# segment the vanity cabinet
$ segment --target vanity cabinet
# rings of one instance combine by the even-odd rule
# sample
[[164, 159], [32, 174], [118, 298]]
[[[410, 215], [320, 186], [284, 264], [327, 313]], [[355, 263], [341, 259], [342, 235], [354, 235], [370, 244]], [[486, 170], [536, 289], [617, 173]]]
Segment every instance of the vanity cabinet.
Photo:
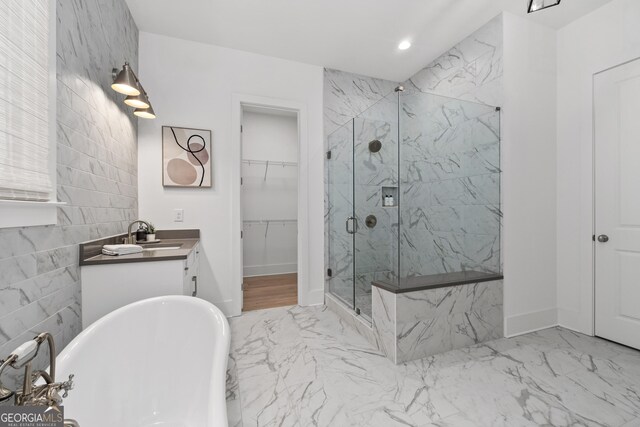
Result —
[[198, 288], [199, 257], [199, 248], [197, 244], [184, 262], [183, 269], [183, 295], [197, 296]]
[[122, 262], [110, 264], [86, 265], [81, 266], [82, 302], [82, 325], [84, 329], [100, 318], [119, 308], [134, 302], [149, 298], [170, 295], [176, 295], [197, 296], [197, 285], [200, 253], [199, 244], [195, 244], [185, 259], [161, 260], [134, 262]]

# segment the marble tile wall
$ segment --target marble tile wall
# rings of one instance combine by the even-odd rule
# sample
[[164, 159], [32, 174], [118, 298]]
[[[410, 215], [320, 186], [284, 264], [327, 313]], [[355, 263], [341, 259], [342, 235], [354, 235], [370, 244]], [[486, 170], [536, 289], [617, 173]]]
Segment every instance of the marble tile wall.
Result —
[[373, 287], [373, 331], [380, 350], [384, 352], [388, 358], [396, 363], [402, 363], [496, 339], [503, 337], [503, 281], [494, 281], [419, 291], [408, 293], [394, 294], [377, 287]]
[[417, 92], [404, 94], [401, 100], [401, 213], [402, 219], [400, 244], [401, 278], [470, 270], [497, 273], [500, 269], [500, 129], [499, 114], [494, 107]]
[[123, 103], [123, 97], [110, 89], [112, 68], [121, 66], [127, 60], [136, 70], [138, 57], [138, 30], [124, 0], [57, 0], [57, 199], [68, 204], [58, 209], [58, 226], [0, 229], [0, 357], [7, 355], [20, 344], [42, 331], [54, 333], [58, 352], [81, 331], [80, 278], [78, 263], [78, 243], [123, 232], [129, 222], [137, 216], [137, 120]]
[[355, 117], [360, 115], [382, 99], [393, 92], [398, 83], [390, 81], [325, 68], [324, 79], [324, 130], [326, 137]]
[[502, 16], [500, 15], [459, 43], [403, 83], [406, 89], [401, 98], [400, 118], [401, 150], [400, 164], [401, 176], [401, 235], [400, 242], [401, 260], [400, 275], [406, 277], [469, 270], [496, 272], [501, 270], [501, 230], [502, 214], [500, 204], [500, 113], [494, 109], [502, 104], [503, 50]]
[[412, 89], [428, 93], [500, 107], [503, 103], [503, 15], [498, 15], [478, 30], [451, 48], [403, 83], [406, 89]]

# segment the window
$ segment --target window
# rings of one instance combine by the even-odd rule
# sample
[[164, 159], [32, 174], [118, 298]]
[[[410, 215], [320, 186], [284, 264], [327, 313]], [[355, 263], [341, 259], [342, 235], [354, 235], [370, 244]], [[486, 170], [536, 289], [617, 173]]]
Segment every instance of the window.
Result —
[[0, 0], [0, 59], [0, 115], [0, 227], [50, 224], [55, 223], [55, 154], [55, 2], [44, 0], [23, 1], [19, 0]]

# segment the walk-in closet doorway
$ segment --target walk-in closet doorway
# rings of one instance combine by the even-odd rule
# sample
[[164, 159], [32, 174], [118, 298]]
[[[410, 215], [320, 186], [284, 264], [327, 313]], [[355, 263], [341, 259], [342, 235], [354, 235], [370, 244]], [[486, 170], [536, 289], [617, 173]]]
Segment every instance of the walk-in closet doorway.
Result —
[[241, 183], [243, 294], [243, 311], [249, 311], [282, 306], [298, 304], [298, 205], [298, 156], [299, 146], [298, 115], [295, 111], [243, 105], [241, 132], [242, 173]]

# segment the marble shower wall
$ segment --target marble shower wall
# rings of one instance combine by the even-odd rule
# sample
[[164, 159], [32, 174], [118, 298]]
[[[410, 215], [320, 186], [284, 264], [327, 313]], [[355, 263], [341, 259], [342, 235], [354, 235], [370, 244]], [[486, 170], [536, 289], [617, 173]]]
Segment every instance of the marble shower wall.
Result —
[[138, 57], [138, 30], [124, 0], [57, 0], [57, 199], [68, 204], [58, 209], [58, 226], [0, 229], [0, 357], [7, 355], [20, 344], [43, 330], [54, 334], [58, 351], [81, 331], [80, 282], [78, 259], [78, 243], [124, 232], [127, 224], [137, 216], [137, 120], [123, 103], [123, 97], [111, 90], [111, 69], [128, 61], [136, 70]]
[[324, 79], [324, 128], [325, 138], [352, 119], [363, 113], [379, 101], [394, 91], [399, 83], [325, 68]]
[[494, 106], [501, 106], [503, 102], [503, 19], [502, 15], [498, 15], [478, 30], [463, 40], [419, 71], [403, 83], [406, 89], [419, 91]]
[[[332, 156], [326, 163], [325, 192], [325, 235], [329, 236], [325, 257], [327, 268], [332, 268], [333, 276], [327, 282], [327, 289], [349, 304], [354, 304], [353, 286], [354, 262], [356, 266], [356, 304], [366, 315], [371, 316], [371, 282], [377, 274], [387, 274], [397, 257], [397, 247], [390, 233], [391, 227], [397, 223], [397, 215], [382, 207], [381, 186], [397, 185], [397, 96], [394, 91], [398, 83], [334, 70], [325, 70], [324, 115], [326, 150], [331, 150]], [[345, 219], [353, 214], [354, 200], [360, 228], [356, 236], [356, 250], [354, 254], [353, 237], [345, 231]], [[379, 153], [371, 153], [368, 149], [368, 142], [378, 138], [384, 145]], [[364, 226], [365, 218], [371, 214], [377, 215], [378, 225], [373, 230]]]
[[406, 89], [401, 98], [400, 120], [401, 148], [401, 210], [402, 222], [400, 243], [401, 259], [401, 277], [407, 277], [467, 270], [490, 272], [500, 272], [500, 236], [502, 215], [500, 205], [500, 113], [494, 109], [502, 104], [503, 48], [502, 16], [500, 15], [435, 60], [404, 83]]
[[401, 148], [401, 230], [400, 249], [402, 278], [470, 270], [486, 272], [500, 272], [500, 143], [499, 114], [494, 107], [417, 92], [404, 94], [401, 101], [401, 133], [403, 140]]

